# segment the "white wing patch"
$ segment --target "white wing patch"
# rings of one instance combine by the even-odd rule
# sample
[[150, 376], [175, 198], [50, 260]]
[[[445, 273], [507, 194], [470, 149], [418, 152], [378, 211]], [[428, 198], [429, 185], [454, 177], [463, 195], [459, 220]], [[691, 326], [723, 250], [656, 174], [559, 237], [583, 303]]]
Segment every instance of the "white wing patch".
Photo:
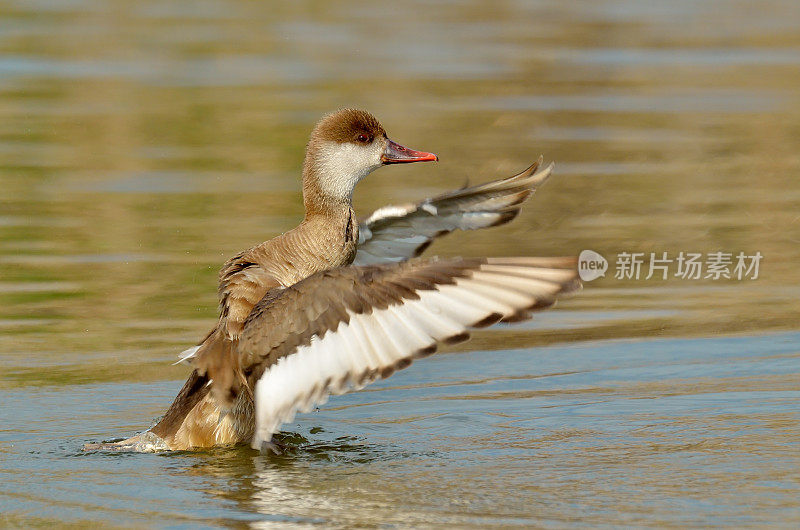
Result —
[[349, 313], [349, 322], [340, 324], [336, 330], [321, 337], [315, 336], [309, 344], [282, 358], [264, 373], [255, 388], [256, 426], [253, 447], [258, 448], [287, 422], [292, 421], [297, 411], [308, 412], [315, 406], [326, 402], [330, 394], [340, 394], [357, 389], [409, 365], [413, 359], [433, 353], [437, 342], [458, 341], [466, 338], [466, 330], [472, 326], [489, 324], [541, 303], [550, 303], [574, 275], [572, 270], [486, 264], [469, 278], [458, 278], [455, 285], [442, 285], [436, 290], [418, 292], [419, 300], [408, 299], [402, 304], [362, 314]]
[[432, 204], [428, 201], [424, 201], [420, 206], [421, 209], [425, 211], [434, 216], [438, 215], [438, 211], [437, 207]]

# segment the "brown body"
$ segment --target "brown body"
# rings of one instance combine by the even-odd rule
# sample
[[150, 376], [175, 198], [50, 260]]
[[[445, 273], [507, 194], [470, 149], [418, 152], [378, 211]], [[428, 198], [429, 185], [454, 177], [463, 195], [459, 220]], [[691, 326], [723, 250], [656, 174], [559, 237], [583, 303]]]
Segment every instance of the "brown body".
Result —
[[[152, 430], [174, 450], [250, 441], [254, 427], [252, 386], [236, 364], [236, 345], [245, 320], [253, 308], [271, 289], [288, 287], [317, 272], [349, 265], [355, 257], [358, 237], [358, 226], [354, 212], [348, 206], [337, 211], [318, 212], [308, 215], [298, 227], [284, 234], [241, 253], [230, 259], [220, 271], [219, 288], [222, 309], [218, 326], [209, 333], [202, 346], [196, 364], [200, 370], [209, 374], [202, 377], [196, 369], [166, 415]], [[208, 379], [234, 378], [226, 386], [234, 391], [230, 396], [219, 396], [209, 392]]]
[[380, 157], [374, 167], [367, 165], [352, 183], [346, 176], [350, 168], [344, 159], [338, 163], [334, 152], [344, 146], [374, 145], [376, 151], [385, 152], [388, 140], [380, 123], [367, 112], [347, 109], [323, 118], [315, 127], [308, 144], [303, 169], [303, 193], [306, 216], [299, 226], [281, 235], [234, 256], [222, 268], [219, 275], [220, 318], [216, 327], [207, 334], [192, 362], [195, 370], [161, 421], [151, 431], [165, 441], [172, 450], [248, 441], [253, 434], [253, 388], [238, 363], [237, 343], [245, 321], [253, 308], [270, 290], [286, 288], [317, 272], [349, 265], [354, 261], [358, 238], [358, 222], [351, 203], [352, 189], [358, 180], [380, 165]]

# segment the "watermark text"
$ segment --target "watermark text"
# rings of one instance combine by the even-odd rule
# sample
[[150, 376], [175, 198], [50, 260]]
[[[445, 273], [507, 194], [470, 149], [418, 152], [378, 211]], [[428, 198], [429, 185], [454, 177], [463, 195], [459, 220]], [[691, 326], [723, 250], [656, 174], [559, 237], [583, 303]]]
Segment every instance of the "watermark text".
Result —
[[[614, 278], [620, 280], [648, 280], [652, 278], [664, 280], [675, 278], [685, 280], [756, 280], [759, 276], [759, 268], [763, 255], [759, 252], [749, 254], [744, 252], [733, 253], [720, 251], [704, 253], [683, 251], [672, 254], [665, 252], [619, 252], [614, 262]], [[609, 267], [609, 262], [600, 254], [591, 250], [585, 250], [580, 253], [578, 263], [578, 271], [582, 281], [590, 281], [604, 276]]]

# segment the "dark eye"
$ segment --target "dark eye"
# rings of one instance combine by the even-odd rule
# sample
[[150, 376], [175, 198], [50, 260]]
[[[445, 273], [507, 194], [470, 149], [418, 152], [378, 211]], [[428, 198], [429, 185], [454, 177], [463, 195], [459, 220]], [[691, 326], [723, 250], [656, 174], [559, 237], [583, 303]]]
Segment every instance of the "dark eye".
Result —
[[369, 136], [363, 133], [358, 135], [357, 140], [362, 143], [368, 143], [370, 140]]

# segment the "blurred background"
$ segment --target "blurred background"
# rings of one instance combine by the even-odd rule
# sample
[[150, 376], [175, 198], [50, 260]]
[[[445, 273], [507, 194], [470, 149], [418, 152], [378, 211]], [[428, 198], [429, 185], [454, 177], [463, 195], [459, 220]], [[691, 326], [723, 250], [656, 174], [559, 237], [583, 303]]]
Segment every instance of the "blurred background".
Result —
[[[800, 300], [800, 4], [792, 0], [727, 1], [340, 1], [322, 2], [24, 0], [0, 3], [0, 395], [1, 523], [25, 525], [58, 520], [97, 524], [363, 524], [546, 525], [581, 524], [787, 524], [799, 522]], [[178, 455], [79, 455], [81, 443], [132, 434], [165, 410], [189, 369], [170, 365], [178, 352], [199, 340], [216, 318], [216, 272], [228, 256], [295, 226], [302, 216], [299, 175], [307, 135], [320, 115], [346, 105], [367, 109], [405, 146], [438, 153], [440, 163], [380, 169], [359, 185], [354, 202], [361, 216], [384, 204], [412, 201], [463, 185], [515, 174], [543, 154], [556, 171], [511, 226], [450, 236], [427, 251], [439, 255], [573, 255], [590, 248], [610, 259], [609, 273], [534, 322], [482, 331], [458, 350], [428, 360], [364, 392], [340, 398], [287, 426], [300, 450], [287, 459], [269, 459], [243, 448]], [[758, 280], [614, 279], [614, 259], [619, 252], [682, 252], [762, 253]]]

